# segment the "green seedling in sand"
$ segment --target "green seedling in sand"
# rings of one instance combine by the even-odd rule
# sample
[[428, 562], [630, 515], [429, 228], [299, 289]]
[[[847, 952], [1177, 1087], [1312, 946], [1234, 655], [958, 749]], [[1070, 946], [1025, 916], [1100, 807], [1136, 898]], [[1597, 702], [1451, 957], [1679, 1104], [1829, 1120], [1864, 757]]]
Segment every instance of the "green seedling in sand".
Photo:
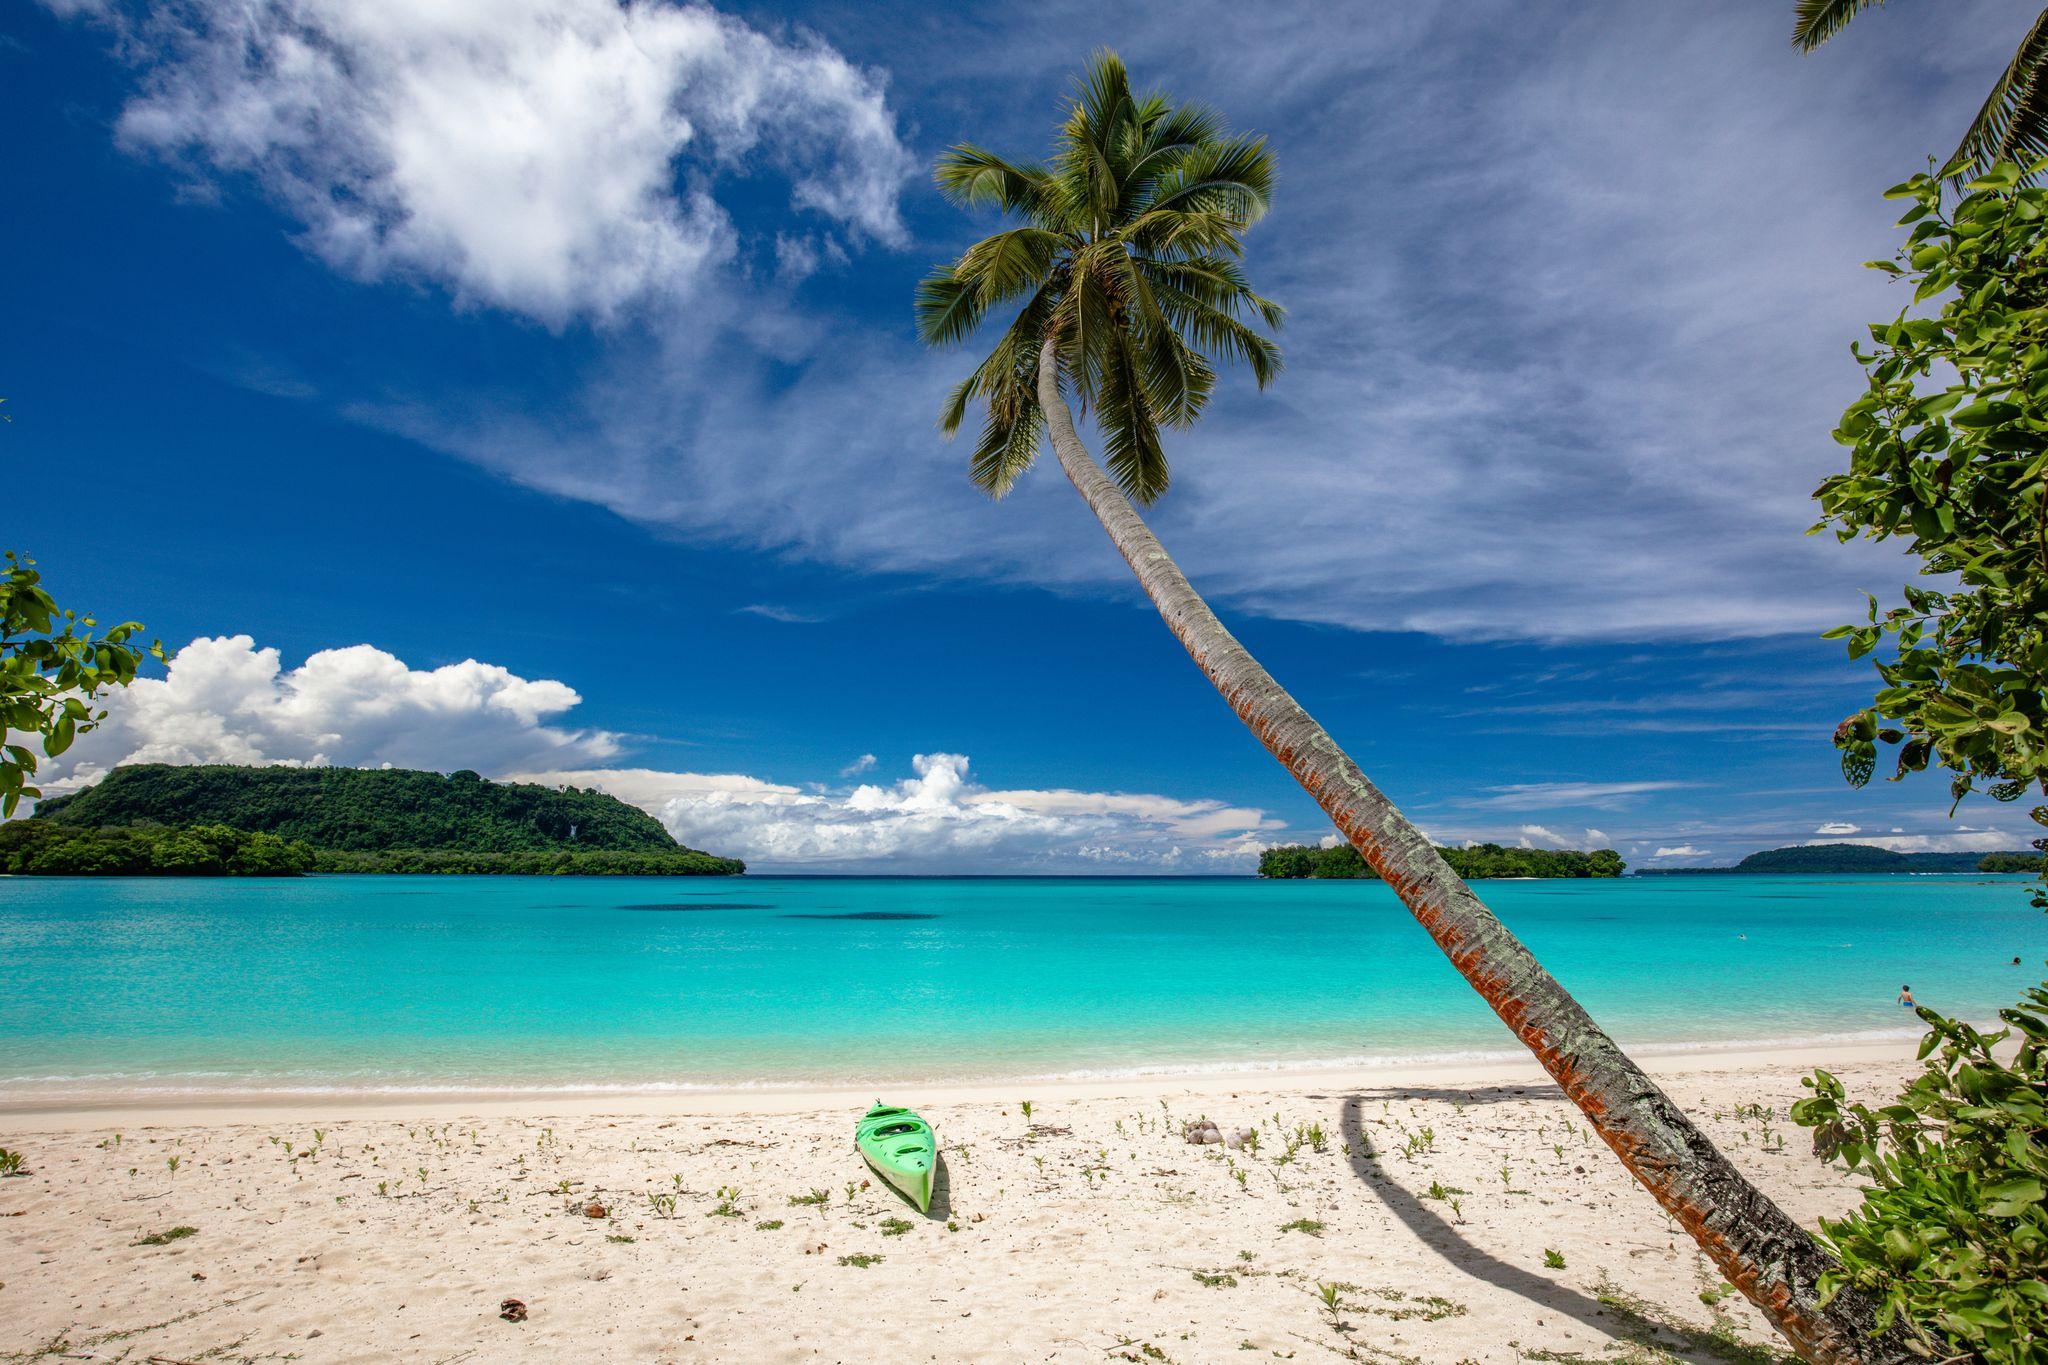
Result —
[[1256, 1253], [1248, 1250], [1242, 1250], [1238, 1253], [1238, 1257], [1241, 1262], [1250, 1263], [1256, 1260]]
[[654, 1214], [663, 1219], [673, 1219], [677, 1204], [677, 1196], [673, 1193], [650, 1193], [646, 1197]]
[[1702, 1291], [1698, 1295], [1700, 1302], [1710, 1308], [1714, 1308], [1724, 1299], [1735, 1292], [1733, 1285], [1724, 1281], [1718, 1287]]
[[1422, 1197], [1426, 1198], [1441, 1201], [1455, 1195], [1463, 1195], [1469, 1192], [1461, 1188], [1446, 1186], [1437, 1181], [1432, 1181], [1428, 1189]]
[[1254, 1128], [1246, 1131], [1242, 1145], [1244, 1151], [1251, 1156], [1256, 1156], [1260, 1145], [1258, 1130]]
[[636, 1238], [630, 1235], [613, 1233], [606, 1236], [606, 1242], [611, 1243], [631, 1244], [635, 1242]]
[[1323, 1221], [1303, 1217], [1281, 1225], [1279, 1230], [1283, 1232], [1299, 1232], [1316, 1237], [1321, 1237], [1324, 1231], [1325, 1225]]
[[[574, 1182], [566, 1178], [557, 1180], [557, 1194], [566, 1195], [570, 1193]], [[424, 1178], [424, 1171], [421, 1176]]]
[[1231, 1170], [1231, 1174], [1236, 1181], [1240, 1184], [1241, 1189], [1246, 1187], [1248, 1177], [1248, 1173], [1242, 1168], [1237, 1168], [1233, 1166]]
[[25, 1156], [22, 1152], [0, 1147], [0, 1176], [12, 1176], [24, 1173]]
[[879, 1224], [883, 1236], [888, 1237], [902, 1236], [913, 1228], [914, 1224], [907, 1220], [897, 1217], [890, 1217]]
[[756, 1231], [771, 1231], [779, 1229], [784, 1225], [782, 1220], [778, 1219], [757, 1221], [754, 1226]]
[[1503, 1185], [1507, 1186], [1511, 1184], [1511, 1171], [1509, 1166], [1504, 1164], [1499, 1170], [1498, 1174]]
[[1235, 1287], [1238, 1282], [1236, 1276], [1226, 1271], [1209, 1272], [1195, 1270], [1191, 1272], [1197, 1282], [1211, 1288], [1226, 1288]]
[[1566, 1265], [1566, 1259], [1560, 1251], [1553, 1249], [1545, 1249], [1543, 1253], [1543, 1262], [1546, 1267], [1552, 1269], [1564, 1269]]
[[1453, 1211], [1454, 1223], [1463, 1224], [1461, 1200], [1454, 1196], [1446, 1200]]
[[731, 1217], [740, 1217], [742, 1212], [737, 1206], [737, 1201], [741, 1195], [740, 1188], [731, 1186], [720, 1186], [716, 1192], [716, 1196], [719, 1201], [713, 1209], [706, 1216]]
[[860, 1187], [858, 1183], [849, 1181], [845, 1186], [846, 1201], [850, 1204], [854, 1202], [859, 1191]]
[[1034, 1107], [1032, 1102], [1028, 1100], [1020, 1101], [1020, 1108], [1022, 1115], [1028, 1123], [1032, 1117]]
[[146, 1235], [131, 1245], [137, 1246], [161, 1246], [196, 1235], [198, 1229], [192, 1226], [180, 1225], [162, 1232]]
[[1304, 1131], [1304, 1136], [1313, 1150], [1319, 1154], [1326, 1151], [1328, 1139], [1320, 1123], [1309, 1125]]
[[167, 1167], [169, 1172], [174, 1176], [180, 1164], [180, 1157], [174, 1155], [167, 1157]]
[[1552, 1144], [1553, 1152], [1560, 1160], [1563, 1155], [1564, 1149], [1561, 1144]]
[[838, 1265], [864, 1269], [879, 1263], [886, 1258], [881, 1254], [875, 1253], [858, 1253], [849, 1255], [838, 1257]]
[[1337, 1283], [1319, 1282], [1316, 1287], [1317, 1296], [1325, 1311], [1329, 1314], [1333, 1329], [1342, 1332], [1344, 1329], [1339, 1317], [1342, 1307], [1341, 1288]]
[[813, 1188], [805, 1194], [789, 1196], [787, 1201], [790, 1206], [820, 1206], [829, 1202], [829, 1192], [822, 1188]]

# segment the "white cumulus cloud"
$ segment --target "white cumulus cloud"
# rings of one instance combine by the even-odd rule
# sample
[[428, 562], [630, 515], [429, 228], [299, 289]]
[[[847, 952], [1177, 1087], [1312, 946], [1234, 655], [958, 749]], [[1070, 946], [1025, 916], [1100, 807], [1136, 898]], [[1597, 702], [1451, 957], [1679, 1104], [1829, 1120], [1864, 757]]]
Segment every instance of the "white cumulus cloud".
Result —
[[1656, 859], [1671, 858], [1688, 858], [1706, 856], [1710, 850], [1686, 844], [1684, 845], [1658, 847], [1652, 857]]
[[1824, 836], [1844, 836], [1858, 833], [1860, 827], [1852, 823], [1841, 821], [1830, 821], [1822, 824], [1815, 830], [1816, 834]]
[[997, 869], [1088, 870], [1118, 866], [1157, 871], [1179, 868], [1184, 857], [1199, 856], [1207, 863], [1249, 864], [1265, 846], [1256, 833], [1280, 825], [1258, 809], [1145, 794], [986, 789], [971, 781], [966, 755], [933, 752], [913, 757], [913, 775], [888, 784], [866, 783], [831, 793], [741, 776], [598, 769], [518, 772], [516, 780], [598, 787], [650, 810], [685, 844], [745, 858], [757, 868], [871, 868], [880, 864], [929, 870]]
[[707, 7], [645, 0], [498, 0], [491, 4], [421, 3], [417, 0], [200, 0], [121, 23], [121, 50], [141, 67], [140, 88], [118, 122], [123, 144], [183, 163], [198, 173], [249, 177], [301, 225], [303, 245], [338, 269], [360, 278], [410, 277], [445, 285], [460, 301], [504, 307], [556, 325], [578, 315], [602, 318], [655, 295], [678, 296], [735, 250], [734, 222], [715, 197], [722, 173], [774, 169], [788, 179], [791, 204], [862, 236], [901, 241], [896, 195], [911, 167], [877, 80], [814, 38], [775, 39]]
[[177, 653], [162, 678], [142, 677], [107, 700], [108, 720], [46, 769], [45, 789], [56, 793], [93, 781], [122, 762], [396, 766], [493, 771], [513, 766], [603, 761], [620, 752], [617, 738], [606, 731], [561, 728], [546, 722], [580, 703], [578, 692], [560, 681], [525, 679], [498, 665], [469, 660], [432, 669], [414, 669], [390, 653], [366, 644], [319, 651], [294, 668], [284, 669], [278, 649], [257, 647], [250, 635], [198, 638]]

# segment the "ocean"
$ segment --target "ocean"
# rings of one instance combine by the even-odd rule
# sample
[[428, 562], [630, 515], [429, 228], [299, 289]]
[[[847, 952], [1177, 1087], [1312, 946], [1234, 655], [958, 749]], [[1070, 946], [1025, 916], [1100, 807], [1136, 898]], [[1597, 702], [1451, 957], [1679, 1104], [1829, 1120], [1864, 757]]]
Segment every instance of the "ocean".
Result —
[[[1124, 1076], [1518, 1056], [1519, 1048], [1382, 884], [1225, 878], [814, 878], [753, 876], [737, 879], [328, 876], [281, 880], [0, 878], [0, 1101], [77, 1097], [114, 1092], [603, 1091]], [[2041, 976], [2048, 920], [2029, 906], [2025, 876], [1730, 877], [1477, 882], [1480, 894], [1613, 1035], [1646, 1052], [1917, 1033], [1917, 1020], [1893, 1002], [1902, 983], [1934, 1009], [1984, 1020]]]

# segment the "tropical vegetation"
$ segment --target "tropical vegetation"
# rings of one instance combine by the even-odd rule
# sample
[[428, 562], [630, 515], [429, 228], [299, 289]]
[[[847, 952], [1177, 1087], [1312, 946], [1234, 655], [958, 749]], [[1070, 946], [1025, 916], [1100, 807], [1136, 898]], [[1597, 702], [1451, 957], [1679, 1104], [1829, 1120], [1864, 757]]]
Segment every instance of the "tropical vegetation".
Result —
[[[1841, 538], [1902, 539], [1931, 586], [1904, 588], [1903, 604], [1882, 610], [1872, 596], [1864, 620], [1828, 632], [1873, 666], [1879, 685], [1871, 704], [1836, 728], [1845, 775], [1858, 786], [1870, 779], [1882, 746], [1895, 755], [1893, 781], [1930, 768], [1946, 771], [1954, 806], [1979, 789], [2004, 803], [2048, 794], [2048, 291], [2048, 192], [2028, 186], [2038, 169], [2002, 161], [1966, 184], [1952, 205], [1942, 185], [1961, 168], [1953, 162], [1939, 173], [1915, 175], [1887, 193], [1907, 203], [1905, 247], [1871, 267], [1898, 278], [1910, 296], [1895, 319], [1871, 327], [1871, 349], [1855, 348], [1869, 381], [1835, 432], [1850, 452], [1849, 469], [1820, 485], [1823, 523]], [[1862, 1207], [1822, 1229], [1840, 1264], [1823, 1283], [1869, 1295], [1925, 1359], [2036, 1362], [2048, 1354], [2048, 990], [2035, 987], [1989, 1035], [1920, 1006], [1922, 1071], [1892, 1103], [1874, 1107], [1850, 1100], [1837, 1077], [1816, 1071], [1793, 1117], [1814, 1130], [1815, 1149], [1869, 1180]], [[2048, 825], [2048, 804], [2031, 805], [2033, 821]]]
[[304, 842], [217, 825], [199, 825], [178, 829], [150, 826], [105, 829], [68, 826], [33, 820], [17, 820], [0, 824], [0, 873], [12, 875], [153, 876], [295, 876], [314, 869], [317, 855]]
[[[1258, 329], [1278, 326], [1282, 310], [1252, 289], [1242, 266], [1244, 234], [1268, 211], [1274, 182], [1273, 154], [1261, 138], [1230, 133], [1212, 111], [1133, 91], [1121, 59], [1102, 51], [1077, 83], [1047, 161], [1017, 161], [965, 142], [942, 154], [934, 172], [940, 190], [965, 209], [995, 210], [1011, 221], [926, 278], [915, 301], [919, 331], [932, 345], [965, 342], [999, 306], [1016, 308], [987, 355], [951, 393], [939, 421], [951, 433], [977, 403], [985, 414], [968, 472], [992, 496], [1007, 493], [1049, 439], [1061, 466], [1188, 653], [1251, 731], [1295, 777], [1546, 1070], [1648, 1191], [1804, 1356], [1829, 1362], [1904, 1357], [1902, 1338], [1876, 1329], [1873, 1304], [1857, 1290], [1825, 1296], [1821, 1277], [1837, 1268], [1811, 1235], [1761, 1193], [1595, 1023], [1333, 740], [1224, 627], [1137, 512], [1170, 484], [1160, 431], [1190, 425], [1206, 406], [1217, 382], [1211, 354], [1244, 363], [1262, 386], [1279, 371], [1279, 349]], [[1068, 394], [1101, 433], [1108, 472], [1082, 446]]]
[[[2027, 165], [2048, 154], [2048, 73], [2048, 9], [2035, 20], [1967, 128], [1951, 159], [1955, 172], [1985, 172], [2001, 160]], [[1803, 52], [1811, 52], [1837, 34], [1859, 14], [1884, 0], [1797, 0], [1792, 43]]]
[[491, 782], [468, 770], [448, 775], [417, 770], [141, 764], [117, 767], [93, 787], [43, 802], [25, 826], [50, 832], [16, 836], [35, 852], [36, 866], [15, 869], [45, 874], [148, 873], [135, 851], [171, 833], [202, 827], [258, 838], [306, 852], [304, 871], [341, 872], [560, 875], [738, 875], [745, 863], [683, 847], [648, 813], [595, 790]]
[[1821, 1221], [1825, 1237], [1843, 1263], [1827, 1285], [1852, 1285], [1880, 1299], [1882, 1320], [1899, 1322], [1927, 1360], [1982, 1360], [2007, 1365], [2032, 1365], [2048, 1356], [2048, 1098], [2048, 988], [2036, 987], [2014, 1008], [1999, 1011], [2005, 1027], [1988, 1033], [1921, 1009], [1930, 1030], [1921, 1046], [1923, 1070], [1892, 1103], [1875, 1108], [1849, 1100], [1838, 1078], [1822, 1070], [1806, 1081], [1815, 1093], [1794, 1105], [1793, 1119], [1813, 1129], [1816, 1154], [1835, 1159], [1869, 1182], [1862, 1205], [1843, 1219]]
[[[1458, 875], [1465, 878], [1601, 878], [1621, 876], [1626, 864], [1614, 849], [1590, 851], [1536, 849], [1481, 843], [1460, 847], [1437, 846], [1437, 852]], [[1349, 843], [1326, 847], [1287, 845], [1266, 849], [1260, 856], [1257, 875], [1268, 878], [1378, 879], [1379, 875]]]
[[659, 821], [644, 811], [596, 790], [492, 782], [469, 770], [447, 775], [419, 770], [271, 766], [135, 764], [116, 767], [95, 785], [41, 803], [36, 820], [93, 826], [218, 824], [276, 835], [326, 850], [456, 849], [477, 854], [575, 849], [673, 852], [678, 845]]
[[[63, 755], [78, 736], [94, 729], [107, 715], [92, 704], [104, 693], [132, 683], [144, 658], [166, 659], [160, 642], [144, 647], [131, 643], [143, 628], [137, 621], [122, 622], [95, 636], [96, 620], [59, 607], [42, 584], [35, 560], [5, 550], [5, 572], [0, 574], [0, 818], [12, 817], [22, 801], [42, 795], [34, 780], [42, 758]], [[35, 741], [42, 752], [10, 739], [14, 734]]]

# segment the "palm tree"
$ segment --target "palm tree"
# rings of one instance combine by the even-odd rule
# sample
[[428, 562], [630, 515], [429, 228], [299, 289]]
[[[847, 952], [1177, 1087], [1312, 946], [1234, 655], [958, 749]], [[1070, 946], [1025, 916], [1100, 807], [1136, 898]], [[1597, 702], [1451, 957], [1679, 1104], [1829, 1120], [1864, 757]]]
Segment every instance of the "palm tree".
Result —
[[[2048, 154], [2048, 9], [2044, 9], [2030, 28], [2010, 62], [1967, 129], [1948, 164], [1966, 172], [1980, 174], [2002, 159], [2027, 167]], [[1859, 14], [1884, 0], [1797, 0], [1793, 45], [1809, 53], [1838, 33]]]
[[[1101, 51], [1078, 84], [1049, 162], [1016, 163], [974, 145], [955, 145], [936, 164], [938, 186], [963, 208], [995, 207], [1018, 220], [928, 276], [916, 297], [920, 333], [931, 344], [963, 342], [996, 306], [1017, 302], [1017, 312], [985, 360], [951, 394], [940, 423], [951, 434], [977, 399], [988, 414], [970, 463], [973, 480], [1000, 497], [1031, 464], [1047, 431], [1060, 464], [1191, 656], [1249, 728], [1306, 789], [1667, 1212], [1691, 1232], [1721, 1270], [1809, 1360], [1833, 1362], [1905, 1359], [1897, 1339], [1874, 1332], [1869, 1303], [1847, 1291], [1825, 1303], [1817, 1281], [1831, 1263], [1812, 1238], [1751, 1184], [1589, 1017], [1326, 733], [1229, 633], [1144, 523], [1131, 499], [1149, 504], [1168, 488], [1160, 427], [1187, 427], [1204, 409], [1216, 377], [1204, 350], [1244, 362], [1262, 386], [1279, 371], [1279, 350], [1257, 327], [1276, 328], [1283, 310], [1251, 289], [1240, 265], [1243, 235], [1270, 203], [1274, 159], [1262, 138], [1229, 134], [1212, 111], [1133, 94], [1121, 60]], [[1107, 474], [1081, 445], [1065, 393], [1093, 412], [1107, 449]]]

